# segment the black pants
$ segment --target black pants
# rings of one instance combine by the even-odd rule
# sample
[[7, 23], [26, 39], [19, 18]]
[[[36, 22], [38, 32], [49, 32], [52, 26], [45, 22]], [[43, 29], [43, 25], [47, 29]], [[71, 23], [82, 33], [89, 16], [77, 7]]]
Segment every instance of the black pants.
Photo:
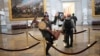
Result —
[[[68, 46], [72, 46], [73, 44], [73, 30], [67, 30], [66, 32], [65, 30], [64, 41], [67, 45]], [[69, 44], [69, 40], [70, 38], [70, 42]]]
[[74, 21], [75, 27], [76, 25], [76, 21]]
[[49, 34], [45, 34], [45, 36], [44, 36], [47, 42], [48, 40], [49, 43], [46, 42], [47, 46], [46, 47], [46, 54], [48, 54], [48, 52], [53, 43], [53, 39], [51, 34], [47, 33]]

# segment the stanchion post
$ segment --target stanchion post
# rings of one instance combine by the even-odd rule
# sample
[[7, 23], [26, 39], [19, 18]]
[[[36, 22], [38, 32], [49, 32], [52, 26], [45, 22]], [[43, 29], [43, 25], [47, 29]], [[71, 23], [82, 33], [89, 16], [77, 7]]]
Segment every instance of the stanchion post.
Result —
[[90, 28], [88, 28], [88, 46], [90, 46]]
[[25, 21], [27, 22], [26, 25], [26, 38], [27, 46], [25, 47], [28, 47], [28, 19]]
[[44, 49], [44, 55], [46, 56], [46, 41], [43, 36], [43, 42], [42, 40]]
[[26, 32], [26, 36], [27, 46], [28, 48], [28, 32]]

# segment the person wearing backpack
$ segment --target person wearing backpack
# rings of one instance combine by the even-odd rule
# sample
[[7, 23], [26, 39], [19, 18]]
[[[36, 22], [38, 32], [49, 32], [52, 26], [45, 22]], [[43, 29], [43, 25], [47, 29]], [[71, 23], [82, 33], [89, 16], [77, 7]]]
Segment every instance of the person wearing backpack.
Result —
[[[73, 19], [71, 19], [71, 15], [67, 15], [69, 16], [65, 17], [65, 21], [64, 21], [63, 25], [62, 29], [63, 27], [64, 37], [64, 41], [66, 44], [65, 48], [73, 47], [73, 27], [75, 30], [75, 27]], [[70, 42], [69, 40], [70, 38]]]

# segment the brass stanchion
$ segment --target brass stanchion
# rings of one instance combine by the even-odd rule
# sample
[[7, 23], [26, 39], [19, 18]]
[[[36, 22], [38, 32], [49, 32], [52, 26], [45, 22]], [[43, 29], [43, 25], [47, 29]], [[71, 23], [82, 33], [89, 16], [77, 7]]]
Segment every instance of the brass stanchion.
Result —
[[88, 28], [88, 46], [90, 46], [90, 28]]
[[43, 42], [42, 40], [43, 44], [44, 50], [44, 55], [46, 56], [46, 41], [43, 37]]
[[26, 32], [26, 36], [27, 48], [28, 46], [28, 32]]
[[26, 40], [27, 44], [26, 47], [28, 47], [28, 18], [26, 21]]

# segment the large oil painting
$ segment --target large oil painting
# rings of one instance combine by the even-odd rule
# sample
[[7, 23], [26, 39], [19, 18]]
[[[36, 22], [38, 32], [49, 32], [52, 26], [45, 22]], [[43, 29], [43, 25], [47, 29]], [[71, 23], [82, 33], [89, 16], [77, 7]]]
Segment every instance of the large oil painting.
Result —
[[10, 14], [9, 12], [10, 20], [28, 20], [26, 19], [30, 20], [28, 19], [34, 19], [35, 16], [42, 17], [44, 12], [44, 8], [45, 4], [44, 6], [44, 0], [9, 0], [9, 8]]
[[93, 0], [92, 3], [92, 12], [93, 16], [100, 16], [100, 0]]

